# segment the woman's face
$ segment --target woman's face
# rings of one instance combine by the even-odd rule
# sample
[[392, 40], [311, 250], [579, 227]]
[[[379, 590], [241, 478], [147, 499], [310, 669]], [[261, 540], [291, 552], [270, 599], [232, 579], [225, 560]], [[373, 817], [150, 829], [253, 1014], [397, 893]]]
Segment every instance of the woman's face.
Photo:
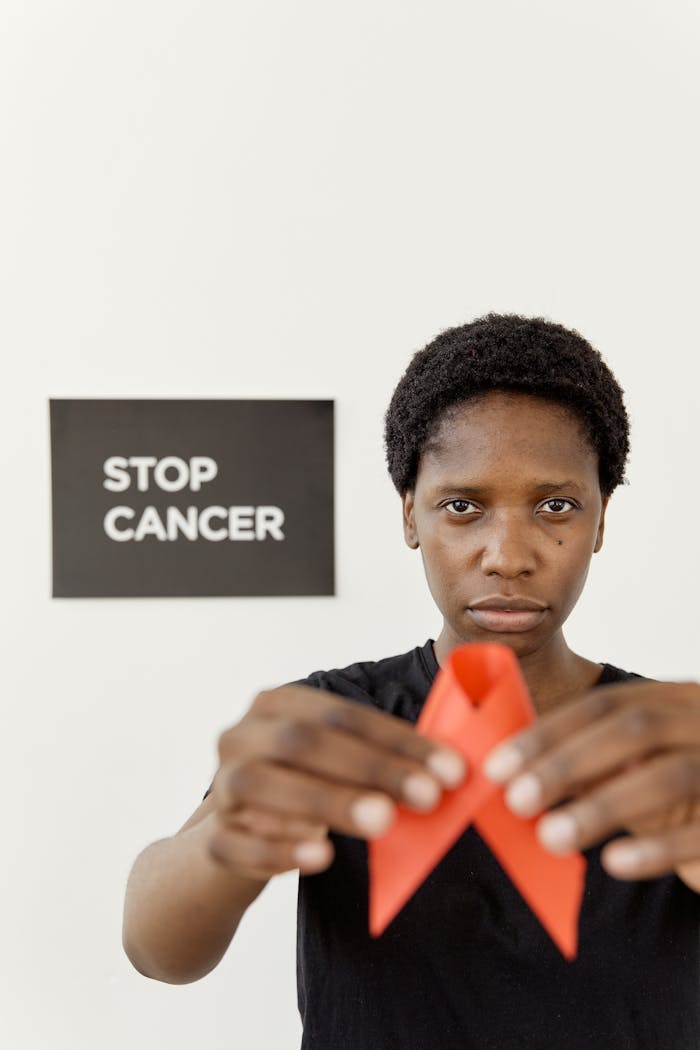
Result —
[[[521, 657], [539, 650], [558, 632], [574, 607], [585, 584], [592, 554], [601, 548], [607, 500], [601, 498], [598, 477], [598, 458], [577, 418], [558, 404], [525, 394], [492, 392], [447, 414], [421, 456], [415, 489], [403, 496], [405, 538], [411, 548], [420, 547], [429, 588], [445, 620], [444, 634], [451, 645], [480, 641], [507, 643]], [[524, 618], [497, 616], [469, 608], [473, 602], [496, 597], [531, 599], [545, 608]]]

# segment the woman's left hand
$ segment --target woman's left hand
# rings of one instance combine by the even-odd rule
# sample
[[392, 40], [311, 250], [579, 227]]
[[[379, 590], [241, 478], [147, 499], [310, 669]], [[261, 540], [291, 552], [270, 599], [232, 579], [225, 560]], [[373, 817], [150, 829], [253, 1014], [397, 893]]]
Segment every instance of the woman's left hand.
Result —
[[[536, 827], [540, 843], [555, 854], [590, 848], [622, 829], [632, 834], [605, 845], [600, 860], [608, 874], [624, 879], [655, 878], [675, 871], [688, 886], [700, 893], [700, 685], [696, 682], [655, 682], [643, 681], [599, 687], [539, 718], [533, 725], [494, 748], [484, 764], [484, 772], [491, 780], [506, 785], [505, 801], [515, 814], [531, 817], [557, 806], [554, 812], [542, 816]], [[500, 776], [495, 757], [502, 758]]]

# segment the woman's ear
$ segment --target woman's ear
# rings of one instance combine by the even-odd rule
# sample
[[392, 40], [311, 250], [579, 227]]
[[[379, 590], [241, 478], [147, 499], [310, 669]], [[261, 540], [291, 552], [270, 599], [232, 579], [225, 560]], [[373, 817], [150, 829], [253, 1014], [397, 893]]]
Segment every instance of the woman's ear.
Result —
[[606, 509], [610, 498], [609, 496], [602, 500], [602, 507], [596, 539], [593, 553], [597, 553], [601, 549], [603, 544], [604, 526], [605, 522], [604, 521]]
[[415, 550], [420, 546], [415, 523], [414, 506], [414, 490], [408, 490], [402, 495], [403, 519], [403, 528], [405, 541], [410, 548]]

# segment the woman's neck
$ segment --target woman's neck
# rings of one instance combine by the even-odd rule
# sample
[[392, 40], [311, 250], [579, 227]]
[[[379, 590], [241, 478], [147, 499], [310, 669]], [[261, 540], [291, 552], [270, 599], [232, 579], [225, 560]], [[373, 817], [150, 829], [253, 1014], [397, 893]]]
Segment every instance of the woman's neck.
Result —
[[[536, 711], [540, 715], [552, 710], [564, 703], [594, 687], [602, 673], [602, 665], [579, 656], [567, 646], [561, 630], [540, 649], [518, 657], [520, 669], [526, 683]], [[444, 628], [435, 644], [435, 654], [438, 664], [442, 665], [451, 649], [462, 643], [451, 640], [449, 631]]]

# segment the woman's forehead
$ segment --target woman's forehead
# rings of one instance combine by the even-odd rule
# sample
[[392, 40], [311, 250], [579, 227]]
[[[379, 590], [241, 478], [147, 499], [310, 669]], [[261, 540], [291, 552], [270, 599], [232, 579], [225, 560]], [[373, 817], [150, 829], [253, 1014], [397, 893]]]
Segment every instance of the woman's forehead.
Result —
[[466, 403], [456, 403], [446, 410], [434, 424], [430, 435], [423, 448], [424, 452], [438, 451], [466, 437], [474, 441], [481, 435], [515, 441], [525, 436], [542, 432], [554, 432], [558, 435], [569, 433], [572, 442], [588, 437], [583, 422], [574, 410], [568, 406], [533, 395], [517, 393], [490, 392]]
[[580, 474], [586, 476], [597, 469], [597, 455], [579, 418], [564, 406], [526, 395], [509, 396], [498, 394], [465, 405], [455, 406], [443, 416], [437, 428], [425, 444], [421, 454], [421, 467], [430, 469], [431, 474], [451, 473], [455, 471], [496, 476], [516, 469], [529, 483], [538, 478], [543, 483], [552, 479], [573, 480]]
[[482, 418], [494, 415], [510, 415], [517, 416], [523, 413], [536, 412], [540, 415], [580, 424], [580, 420], [575, 408], [559, 400], [547, 398], [543, 395], [515, 390], [488, 390], [472, 395], [463, 401], [456, 401], [446, 408], [436, 422], [438, 426], [466, 418]]

